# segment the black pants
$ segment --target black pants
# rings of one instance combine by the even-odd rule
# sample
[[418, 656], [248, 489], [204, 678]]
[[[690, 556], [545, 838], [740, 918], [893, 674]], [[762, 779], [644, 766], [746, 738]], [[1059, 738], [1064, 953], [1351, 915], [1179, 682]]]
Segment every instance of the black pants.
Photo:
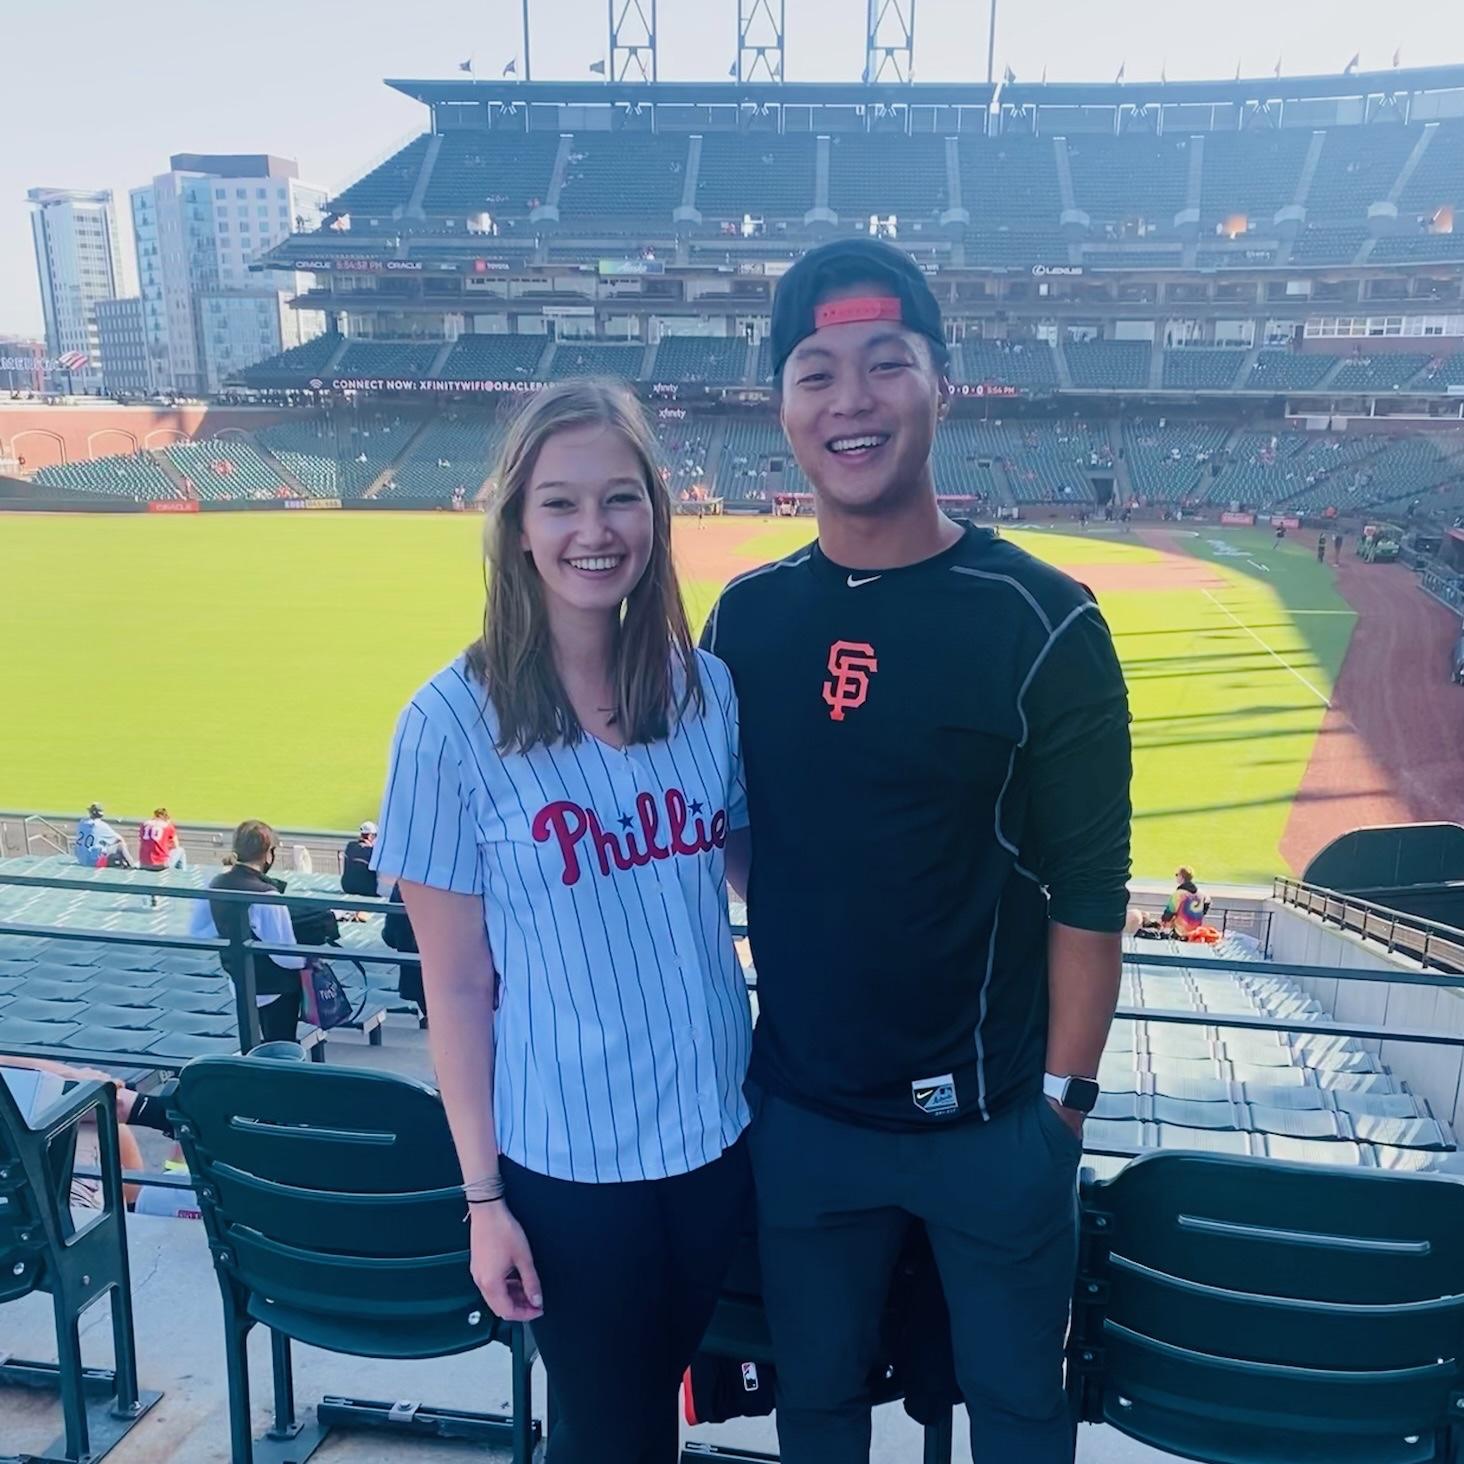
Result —
[[763, 1291], [778, 1369], [777, 1421], [782, 1464], [868, 1464], [872, 1426], [867, 1381], [877, 1360], [879, 1326], [896, 1260], [913, 1217], [926, 1226], [950, 1314], [956, 1376], [970, 1416], [972, 1458], [984, 1464], [1072, 1464], [1075, 1441], [1063, 1393], [1062, 1358], [1077, 1251], [1076, 1173], [1082, 1145], [1042, 1097], [1024, 1101], [994, 1119], [914, 1134], [854, 1128], [764, 1095], [753, 1094], [755, 1115], [748, 1142], [756, 1181]]
[[277, 997], [259, 1008], [258, 1013], [262, 1041], [297, 1041], [297, 1031], [301, 1002], [300, 988], [296, 986], [294, 990]]
[[676, 1464], [679, 1448], [677, 1397], [680, 1380], [709, 1323], [734, 1246], [747, 1221], [751, 1197], [745, 1142], [740, 1141], [714, 1162], [684, 1175], [651, 1181], [596, 1184], [551, 1179], [501, 1159], [508, 1203], [529, 1241], [545, 1299], [543, 1316], [532, 1325], [559, 1412], [547, 1446], [547, 1464]]

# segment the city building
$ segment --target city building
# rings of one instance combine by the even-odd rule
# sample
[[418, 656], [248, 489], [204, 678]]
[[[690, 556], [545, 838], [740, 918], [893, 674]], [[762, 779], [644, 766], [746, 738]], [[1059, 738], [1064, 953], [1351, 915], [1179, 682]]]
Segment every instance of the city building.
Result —
[[132, 221], [137, 255], [145, 342], [155, 387], [198, 395], [213, 393], [230, 376], [264, 358], [310, 339], [325, 326], [318, 312], [290, 310], [287, 299], [303, 291], [308, 277], [289, 271], [250, 271], [250, 263], [293, 232], [317, 228], [326, 192], [299, 181], [295, 162], [266, 155], [177, 154], [170, 158], [170, 170], [131, 192]]
[[99, 301], [113, 299], [123, 293], [122, 264], [111, 190], [93, 191], [38, 187], [28, 191], [33, 235], [52, 387], [79, 392], [100, 389], [102, 384], [95, 307]]
[[104, 390], [111, 395], [146, 395], [160, 388], [161, 382], [156, 379], [146, 333], [143, 303], [140, 295], [127, 298], [100, 302], [95, 306]]
[[0, 337], [0, 392], [17, 392], [40, 393], [45, 390], [46, 347], [44, 342], [18, 337]]

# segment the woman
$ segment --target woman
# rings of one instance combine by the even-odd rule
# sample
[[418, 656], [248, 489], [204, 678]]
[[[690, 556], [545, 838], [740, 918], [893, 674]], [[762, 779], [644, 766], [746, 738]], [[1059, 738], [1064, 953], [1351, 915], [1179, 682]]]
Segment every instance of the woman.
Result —
[[[290, 911], [283, 903], [248, 904], [232, 901], [197, 900], [190, 902], [189, 934], [200, 939], [226, 939], [234, 943], [220, 955], [220, 962], [236, 984], [244, 979], [241, 943], [249, 938], [279, 946], [299, 943]], [[261, 1041], [295, 1040], [301, 1005], [301, 971], [305, 965], [304, 956], [282, 955], [258, 956], [253, 960]], [[278, 849], [278, 838], [272, 827], [260, 820], [245, 820], [234, 831], [231, 853], [225, 857], [226, 869], [209, 883], [210, 890], [257, 894], [271, 898], [283, 892], [284, 882], [269, 877]]]
[[489, 586], [483, 636], [412, 698], [397, 726], [374, 866], [398, 880], [421, 953], [436, 1073], [465, 1178], [474, 1278], [499, 1316], [533, 1322], [560, 1411], [547, 1453], [551, 1464], [675, 1464], [677, 1383], [709, 1319], [748, 1198], [742, 1086], [750, 1044], [750, 1009], [729, 933], [724, 879], [743, 885], [746, 821], [735, 701], [726, 667], [694, 650], [671, 558], [669, 496], [656, 467], [653, 439], [634, 399], [618, 386], [579, 380], [534, 397], [506, 434], [484, 534]]

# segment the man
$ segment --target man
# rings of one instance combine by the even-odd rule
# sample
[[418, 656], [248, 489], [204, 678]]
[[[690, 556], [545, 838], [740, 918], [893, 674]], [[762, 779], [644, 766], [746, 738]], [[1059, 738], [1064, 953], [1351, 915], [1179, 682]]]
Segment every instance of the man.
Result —
[[359, 826], [358, 838], [348, 842], [344, 853], [341, 880], [342, 891], [350, 895], [375, 898], [378, 894], [377, 873], [369, 866], [378, 831], [376, 822], [366, 821]]
[[926, 1225], [950, 1311], [957, 1377], [970, 1412], [973, 1455], [1005, 1464], [1070, 1462], [1074, 1444], [1062, 1391], [1062, 1354], [1077, 1246], [1075, 1190], [1083, 1117], [1097, 1099], [1095, 1076], [1118, 993], [1129, 856], [1129, 732], [1125, 688], [1106, 625], [1086, 589], [985, 529], [955, 524], [938, 510], [930, 461], [934, 436], [951, 396], [940, 311], [920, 270], [896, 247], [855, 239], [812, 250], [781, 279], [773, 304], [772, 347], [783, 429], [814, 489], [818, 542], [727, 586], [702, 638], [734, 671], [751, 811], [750, 847], [729, 841], [729, 878], [747, 888], [760, 1007], [750, 1079], [762, 1273], [779, 1374], [778, 1428], [784, 1464], [864, 1464], [872, 1430], [866, 1389], [897, 1252], [915, 1220]]
[[79, 820], [73, 843], [73, 854], [77, 863], [90, 868], [129, 868], [133, 865], [124, 839], [105, 819], [102, 805], [93, 802], [89, 806], [86, 816]]

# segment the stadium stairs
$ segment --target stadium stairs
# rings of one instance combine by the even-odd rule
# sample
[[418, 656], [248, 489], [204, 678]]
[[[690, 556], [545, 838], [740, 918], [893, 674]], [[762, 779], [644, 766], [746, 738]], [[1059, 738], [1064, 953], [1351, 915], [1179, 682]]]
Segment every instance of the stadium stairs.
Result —
[[294, 471], [273, 452], [268, 445], [256, 435], [250, 439], [255, 450], [271, 470], [296, 494], [301, 498], [308, 498], [314, 496]]

